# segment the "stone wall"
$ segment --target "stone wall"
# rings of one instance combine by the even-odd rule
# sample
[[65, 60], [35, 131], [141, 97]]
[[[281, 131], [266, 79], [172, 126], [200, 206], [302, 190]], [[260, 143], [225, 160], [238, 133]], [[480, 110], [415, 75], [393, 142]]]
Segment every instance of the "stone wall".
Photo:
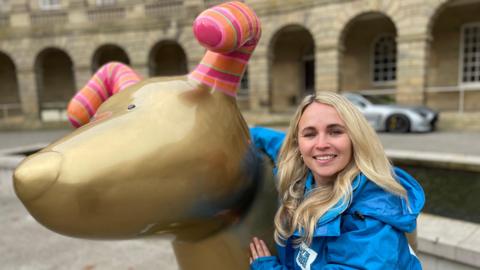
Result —
[[461, 221], [428, 214], [423, 214], [419, 216], [418, 225], [418, 244], [419, 258], [421, 259], [423, 268], [427, 270], [472, 270], [480, 268], [480, 225], [478, 224]]
[[[303, 93], [301, 87], [304, 74], [290, 62], [284, 68], [279, 61], [273, 68], [274, 59], [299, 49], [299, 42], [292, 34], [289, 45], [275, 53], [277, 34], [290, 26], [299, 27], [312, 37], [313, 53], [315, 60], [315, 91], [361, 90], [393, 88], [398, 103], [425, 104], [441, 110], [456, 110], [458, 102], [450, 97], [427, 93], [430, 88], [453, 83], [453, 95], [458, 92], [458, 41], [459, 25], [477, 20], [476, 14], [480, 7], [480, 1], [415, 0], [407, 1], [384, 0], [300, 1], [247, 0], [259, 16], [263, 26], [263, 36], [249, 64], [249, 95], [246, 109], [261, 112], [271, 111], [277, 109], [286, 110], [295, 105], [285, 101], [292, 96], [300, 97]], [[129, 57], [132, 67], [145, 76], [149, 75], [150, 52], [162, 41], [174, 42], [185, 51], [188, 69], [193, 69], [205, 52], [192, 36], [191, 24], [195, 16], [210, 3], [199, 0], [184, 1], [182, 6], [153, 1], [119, 1], [117, 5], [97, 8], [93, 3], [75, 0], [63, 1], [60, 10], [42, 11], [25, 0], [14, 0], [9, 12], [4, 14], [7, 19], [0, 29], [0, 51], [11, 58], [16, 68], [20, 101], [27, 120], [37, 121], [40, 114], [38, 90], [38, 73], [35, 69], [35, 62], [42, 51], [49, 48], [56, 48], [66, 53], [72, 60], [76, 88], [83, 86], [90, 76], [96, 50], [106, 44], [113, 44], [123, 49]], [[397, 44], [397, 79], [392, 85], [378, 86], [371, 81], [371, 43], [377, 35], [395, 34]], [[280, 78], [287, 78], [292, 87], [284, 90], [274, 82]], [[469, 104], [480, 104], [478, 95], [470, 95]], [[479, 110], [478, 106], [468, 105], [468, 110]], [[283, 98], [277, 100], [274, 93]]]

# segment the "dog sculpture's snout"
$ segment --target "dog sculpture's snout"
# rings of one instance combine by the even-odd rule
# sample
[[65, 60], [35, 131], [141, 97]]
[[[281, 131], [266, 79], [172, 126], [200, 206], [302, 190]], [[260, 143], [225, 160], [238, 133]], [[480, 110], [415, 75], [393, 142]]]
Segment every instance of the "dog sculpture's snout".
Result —
[[44, 153], [39, 153], [27, 158], [14, 172], [14, 180], [15, 190], [17, 194], [24, 202], [32, 200], [40, 196], [57, 180], [62, 162], [62, 157], [59, 153], [53, 152], [42, 152]]

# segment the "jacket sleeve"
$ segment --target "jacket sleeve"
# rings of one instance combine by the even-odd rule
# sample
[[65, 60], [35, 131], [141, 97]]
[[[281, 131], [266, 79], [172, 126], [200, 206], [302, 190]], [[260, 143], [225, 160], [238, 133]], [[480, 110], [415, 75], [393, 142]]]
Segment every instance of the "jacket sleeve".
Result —
[[372, 270], [399, 269], [399, 261], [411, 261], [412, 267], [407, 269], [418, 269], [414, 266], [417, 260], [412, 260], [409, 258], [416, 255], [409, 250], [407, 240], [404, 234], [391, 226], [380, 221], [366, 216], [360, 221], [349, 222], [348, 219], [359, 219], [356, 216], [347, 214], [343, 216], [345, 226], [350, 226], [340, 236], [327, 240], [326, 266], [321, 270], [338, 270], [367, 269]]
[[288, 270], [288, 268], [280, 264], [276, 256], [268, 256], [266, 257], [262, 257], [255, 260], [251, 263], [250, 268], [252, 270]]
[[255, 128], [250, 128], [250, 132], [252, 141], [256, 147], [267, 155], [274, 163], [276, 166], [279, 152], [285, 137], [285, 133], [271, 129], [266, 128], [262, 127], [253, 127]]

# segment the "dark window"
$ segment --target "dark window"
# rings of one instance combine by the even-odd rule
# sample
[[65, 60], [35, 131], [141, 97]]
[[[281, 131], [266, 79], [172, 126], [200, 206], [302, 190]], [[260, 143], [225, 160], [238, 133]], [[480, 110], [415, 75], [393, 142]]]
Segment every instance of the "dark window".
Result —
[[477, 40], [480, 40], [480, 25], [470, 25], [464, 27], [463, 34], [463, 63], [462, 72], [463, 70], [462, 81], [464, 83], [476, 83], [480, 82], [480, 44]]
[[394, 36], [382, 36], [376, 41], [374, 45], [373, 56], [373, 68], [372, 77], [373, 81], [378, 83], [396, 81], [396, 71], [397, 53], [396, 42]]

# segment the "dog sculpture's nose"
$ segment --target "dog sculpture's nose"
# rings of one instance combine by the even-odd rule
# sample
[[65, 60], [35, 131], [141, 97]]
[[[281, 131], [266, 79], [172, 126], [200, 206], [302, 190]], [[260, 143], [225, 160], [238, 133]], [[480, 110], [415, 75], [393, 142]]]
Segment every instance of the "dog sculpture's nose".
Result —
[[23, 201], [27, 201], [32, 200], [38, 197], [46, 191], [57, 180], [62, 160], [62, 156], [56, 152], [45, 152], [41, 153], [35, 154], [23, 161], [16, 169], [13, 176], [15, 190], [19, 198]]

